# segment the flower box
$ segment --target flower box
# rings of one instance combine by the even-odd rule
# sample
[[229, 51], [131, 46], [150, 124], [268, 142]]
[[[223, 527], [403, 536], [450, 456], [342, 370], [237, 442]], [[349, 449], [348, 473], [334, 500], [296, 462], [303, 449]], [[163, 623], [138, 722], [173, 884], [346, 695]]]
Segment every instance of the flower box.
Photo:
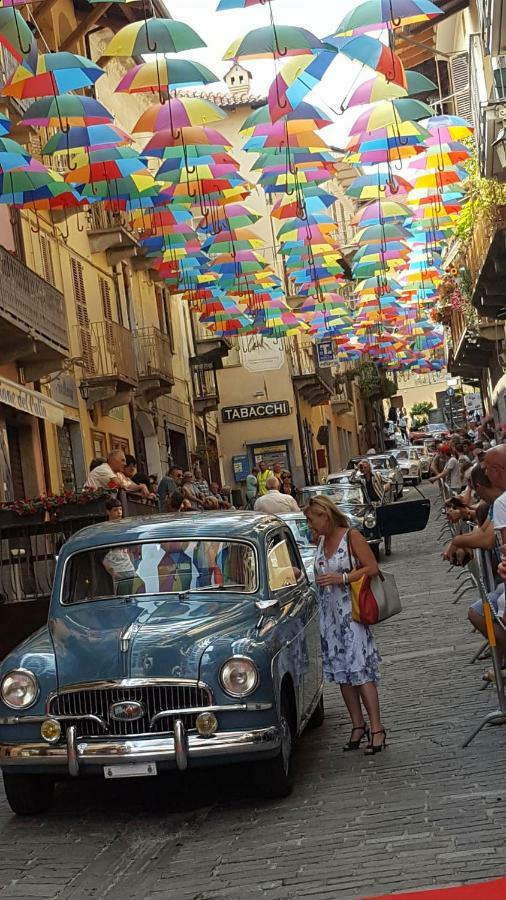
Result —
[[0, 508], [0, 532], [17, 527], [17, 528], [30, 525], [42, 524], [46, 518], [46, 509], [41, 509], [34, 511], [36, 512], [21, 515], [10, 509], [4, 509]]
[[83, 502], [73, 501], [64, 503], [54, 509], [51, 513], [52, 518], [59, 521], [68, 519], [101, 518], [106, 518], [106, 503], [107, 497], [100, 497]]

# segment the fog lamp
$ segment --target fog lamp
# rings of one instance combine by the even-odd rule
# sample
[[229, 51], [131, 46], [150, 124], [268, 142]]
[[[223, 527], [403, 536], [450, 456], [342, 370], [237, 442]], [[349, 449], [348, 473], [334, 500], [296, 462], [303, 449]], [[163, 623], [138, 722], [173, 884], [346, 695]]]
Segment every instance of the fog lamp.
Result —
[[196, 720], [196, 728], [201, 736], [212, 736], [216, 731], [218, 726], [218, 722], [216, 717], [213, 713], [209, 713], [200, 713]]
[[40, 731], [43, 738], [45, 740], [49, 743], [54, 743], [58, 741], [61, 735], [61, 727], [59, 722], [54, 719], [46, 719], [41, 725]]

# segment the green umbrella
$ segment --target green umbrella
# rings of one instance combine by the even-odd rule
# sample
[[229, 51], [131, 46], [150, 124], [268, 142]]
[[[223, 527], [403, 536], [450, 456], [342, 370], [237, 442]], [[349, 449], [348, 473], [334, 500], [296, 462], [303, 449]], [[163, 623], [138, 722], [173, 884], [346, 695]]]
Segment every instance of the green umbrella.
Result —
[[307, 30], [298, 26], [277, 26], [271, 25], [255, 29], [249, 32], [243, 37], [236, 39], [230, 46], [224, 56], [224, 60], [249, 60], [278, 58], [288, 56], [302, 55], [323, 49], [323, 44], [316, 36]]

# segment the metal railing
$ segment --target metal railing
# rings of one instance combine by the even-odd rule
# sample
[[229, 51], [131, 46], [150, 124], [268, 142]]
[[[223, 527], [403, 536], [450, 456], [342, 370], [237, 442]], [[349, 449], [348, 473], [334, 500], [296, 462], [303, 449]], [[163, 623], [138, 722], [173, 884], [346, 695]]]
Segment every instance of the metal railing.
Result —
[[64, 298], [63, 294], [39, 276], [18, 259], [10, 254], [6, 249], [0, 246], [0, 317], [3, 312], [12, 323], [17, 320], [24, 331], [30, 330], [34, 332], [36, 337], [42, 338], [65, 353], [68, 353], [69, 343], [66, 322]]
[[214, 400], [218, 401], [219, 397], [215, 370], [213, 367], [193, 366], [192, 371], [193, 383], [195, 400]]
[[506, 229], [506, 205], [500, 205], [485, 213], [478, 213], [475, 220], [471, 240], [467, 248], [467, 263], [473, 293], [497, 229]]
[[170, 338], [155, 327], [146, 327], [137, 330], [135, 337], [135, 343], [138, 373], [140, 377], [145, 377], [161, 375], [169, 380], [173, 379], [172, 351]]
[[122, 228], [129, 230], [128, 225], [128, 219], [122, 211], [107, 210], [102, 203], [99, 202], [91, 206], [87, 213], [88, 229], [90, 232], [97, 231], [112, 230]]
[[308, 376], [314, 375], [322, 380], [333, 394], [335, 391], [335, 381], [330, 368], [322, 367], [318, 364], [315, 345], [311, 339], [302, 337], [304, 338], [296, 338], [288, 343], [287, 349], [291, 372], [293, 377]]
[[[89, 351], [84, 356], [85, 361], [84, 372], [86, 377], [114, 377], [121, 378], [133, 383], [137, 381], [137, 368], [133, 336], [130, 330], [115, 322], [102, 321], [90, 323], [89, 332]], [[82, 342], [83, 328], [77, 328]]]

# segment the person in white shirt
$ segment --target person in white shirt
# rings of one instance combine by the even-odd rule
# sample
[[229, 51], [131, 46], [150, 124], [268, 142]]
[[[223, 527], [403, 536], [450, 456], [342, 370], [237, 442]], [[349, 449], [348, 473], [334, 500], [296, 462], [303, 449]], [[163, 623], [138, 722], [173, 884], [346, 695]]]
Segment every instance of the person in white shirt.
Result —
[[279, 491], [280, 484], [278, 480], [274, 475], [267, 479], [266, 483], [267, 493], [256, 500], [254, 506], [254, 511], [276, 515], [291, 512], [300, 512], [300, 508], [295, 500], [291, 495], [283, 494]]
[[432, 483], [445, 479], [453, 495], [460, 492], [462, 488], [462, 480], [460, 467], [457, 452], [455, 445], [451, 445], [450, 451], [451, 455], [442, 472], [429, 479]]
[[142, 497], [146, 498], [151, 495], [145, 484], [137, 484], [123, 474], [126, 463], [126, 457], [122, 450], [117, 449], [110, 452], [107, 458], [107, 462], [101, 464], [91, 470], [85, 483], [84, 487], [96, 490], [101, 489], [108, 490], [121, 489], [130, 492], [140, 493]]

